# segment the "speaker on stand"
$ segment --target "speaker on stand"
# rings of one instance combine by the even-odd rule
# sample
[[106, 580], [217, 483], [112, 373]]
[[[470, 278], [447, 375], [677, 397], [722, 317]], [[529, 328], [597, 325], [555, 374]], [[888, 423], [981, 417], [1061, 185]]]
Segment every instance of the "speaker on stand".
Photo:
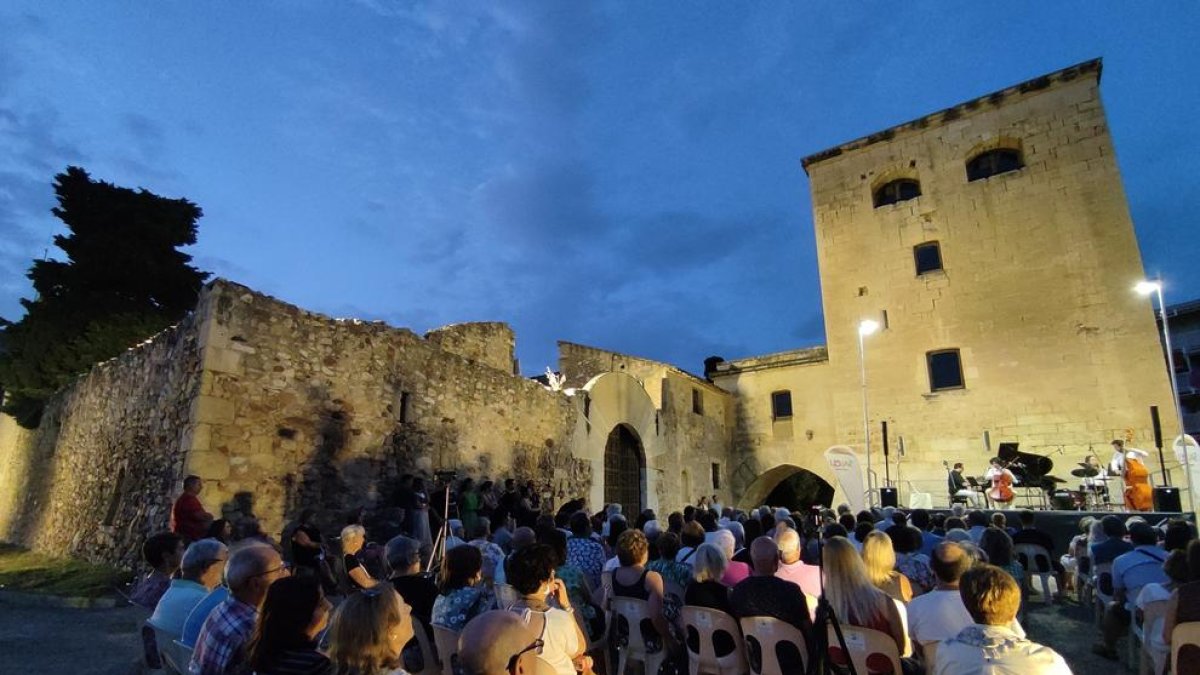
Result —
[[1153, 505], [1154, 511], [1159, 512], [1178, 513], [1182, 511], [1181, 504], [1181, 496], [1178, 487], [1155, 487], [1153, 490]]

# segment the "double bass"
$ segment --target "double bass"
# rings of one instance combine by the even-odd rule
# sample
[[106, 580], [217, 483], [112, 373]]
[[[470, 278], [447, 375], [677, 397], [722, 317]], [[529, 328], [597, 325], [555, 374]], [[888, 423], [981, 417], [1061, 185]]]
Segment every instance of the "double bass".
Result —
[[1129, 451], [1124, 460], [1123, 479], [1125, 483], [1124, 498], [1125, 505], [1129, 510], [1148, 511], [1152, 509], [1152, 490], [1149, 480], [1149, 471], [1139, 458]]

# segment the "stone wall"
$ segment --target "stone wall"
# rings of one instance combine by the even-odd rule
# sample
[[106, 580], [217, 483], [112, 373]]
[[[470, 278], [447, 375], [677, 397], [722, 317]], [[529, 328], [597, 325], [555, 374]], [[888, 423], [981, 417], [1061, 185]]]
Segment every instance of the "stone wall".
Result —
[[111, 360], [98, 365], [50, 400], [37, 431], [22, 430], [8, 417], [0, 425], [0, 538], [28, 545], [39, 551], [132, 567], [140, 560], [139, 547], [147, 534], [168, 527], [171, 496], [183, 465], [186, 440], [183, 436], [193, 398], [201, 379], [198, 328], [203, 313], [198, 312], [167, 331]]
[[[291, 306], [228, 282], [216, 282], [208, 292], [215, 309], [204, 335], [204, 380], [194, 410], [188, 470], [207, 479], [205, 502], [228, 516], [257, 515], [268, 532], [277, 532], [284, 521], [305, 507], [316, 507], [328, 513], [388, 501], [401, 473], [453, 469], [464, 475], [554, 482], [555, 491], [572, 496], [586, 493], [591, 481], [591, 466], [572, 457], [572, 442], [578, 411], [574, 399], [511, 373], [511, 330], [499, 324], [471, 324], [435, 331], [431, 340], [381, 323], [335, 320]], [[468, 356], [441, 348], [448, 345]]]
[[450, 325], [427, 332], [424, 339], [447, 352], [457, 354], [482, 365], [487, 365], [509, 374], [520, 374], [515, 362], [515, 336], [509, 325], [499, 322], [474, 322]]

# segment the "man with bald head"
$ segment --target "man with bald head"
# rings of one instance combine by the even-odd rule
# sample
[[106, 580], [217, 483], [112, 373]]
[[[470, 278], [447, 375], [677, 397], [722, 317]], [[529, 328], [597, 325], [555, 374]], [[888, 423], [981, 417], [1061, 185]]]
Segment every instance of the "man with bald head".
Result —
[[268, 545], [256, 543], [235, 550], [228, 559], [225, 573], [230, 596], [214, 609], [205, 621], [198, 637], [190, 665], [192, 675], [221, 675], [244, 672], [247, 654], [245, 648], [252, 634], [268, 589], [273, 582], [289, 573], [278, 552]]
[[777, 534], [775, 540], [779, 549], [779, 566], [774, 576], [797, 585], [805, 594], [814, 597], [819, 597], [821, 590], [820, 566], [805, 564], [801, 559], [801, 542], [799, 533], [793, 529], [789, 528]]
[[[913, 642], [922, 645], [948, 640], [958, 635], [960, 631], [974, 623], [961, 596], [959, 586], [960, 579], [976, 563], [971, 554], [957, 542], [945, 541], [934, 547], [930, 565], [937, 579], [937, 585], [933, 590], [915, 598], [910, 602], [907, 609], [909, 634]], [[1015, 618], [1010, 627], [1017, 634], [1024, 638], [1024, 632]]]
[[546, 665], [537, 658], [537, 642], [539, 635], [518, 615], [510, 611], [492, 610], [478, 615], [466, 624], [460, 634], [458, 646], [459, 664], [466, 675], [532, 675], [542, 672], [548, 672]]
[[797, 585], [776, 576], [779, 565], [779, 549], [775, 541], [765, 536], [760, 536], [751, 543], [752, 575], [739, 583], [733, 589], [730, 600], [734, 615], [739, 618], [759, 616], [770, 616], [793, 625], [806, 634], [811, 630], [811, 621], [805, 594]]

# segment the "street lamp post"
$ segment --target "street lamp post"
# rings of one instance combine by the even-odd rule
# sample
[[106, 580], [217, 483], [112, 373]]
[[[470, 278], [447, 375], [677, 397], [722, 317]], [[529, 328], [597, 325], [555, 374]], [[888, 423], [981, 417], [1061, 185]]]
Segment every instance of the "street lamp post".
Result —
[[[1182, 408], [1179, 397], [1175, 374], [1175, 367], [1167, 315], [1163, 296], [1161, 279], [1152, 281], [1144, 280], [1137, 283], [1134, 289], [1139, 295], [1145, 296], [1156, 295], [1162, 326], [1163, 339], [1167, 356], [1168, 376], [1174, 403], [1179, 431], [1179, 438], [1184, 439], [1186, 435], [1183, 419]], [[1190, 458], [1185, 442], [1183, 457], [1189, 492], [1188, 502], [1190, 510], [1195, 511], [1194, 493], [1190, 468]]]
[[870, 428], [868, 408], [867, 383], [865, 363], [865, 355], [864, 338], [876, 332], [880, 324], [875, 320], [865, 319], [858, 324], [858, 340], [860, 363], [860, 369], [863, 409], [864, 442], [866, 458], [868, 506], [874, 507], [874, 478], [872, 467], [870, 445]]

